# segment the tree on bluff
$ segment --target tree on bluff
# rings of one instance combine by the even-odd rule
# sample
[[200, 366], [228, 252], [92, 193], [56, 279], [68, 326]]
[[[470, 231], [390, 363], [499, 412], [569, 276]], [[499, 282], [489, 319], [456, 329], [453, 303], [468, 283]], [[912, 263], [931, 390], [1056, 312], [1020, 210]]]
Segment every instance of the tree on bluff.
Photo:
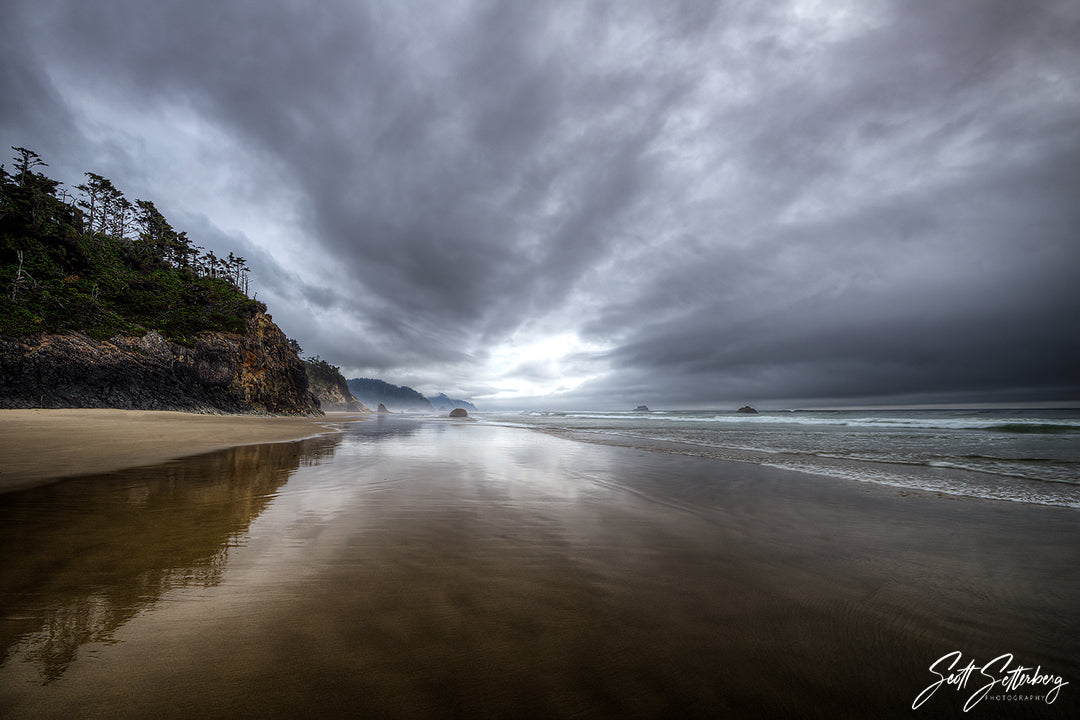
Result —
[[13, 175], [0, 166], [0, 289], [0, 335], [22, 335], [37, 331], [82, 330], [96, 337], [136, 333], [152, 328], [179, 341], [201, 330], [242, 330], [246, 319], [266, 306], [248, 297], [249, 271], [243, 259], [230, 253], [227, 260], [193, 245], [184, 232], [177, 232], [150, 200], [129, 201], [109, 179], [95, 173], [85, 173], [87, 180], [76, 187], [80, 197], [74, 203], [61, 184], [38, 171], [48, 165], [34, 151], [16, 146]]

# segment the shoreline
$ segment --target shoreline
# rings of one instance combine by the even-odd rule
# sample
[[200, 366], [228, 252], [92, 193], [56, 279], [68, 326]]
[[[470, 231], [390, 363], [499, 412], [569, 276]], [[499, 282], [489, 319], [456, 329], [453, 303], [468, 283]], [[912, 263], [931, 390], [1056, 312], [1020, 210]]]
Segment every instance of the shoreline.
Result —
[[[312, 442], [268, 444], [55, 485], [10, 497], [2, 504], [6, 607], [8, 660], [0, 666], [0, 715], [15, 717], [149, 717], [183, 706], [185, 717], [266, 716], [328, 702], [326, 717], [471, 715], [511, 716], [526, 706], [547, 717], [721, 716], [911, 717], [911, 706], [935, 680], [934, 663], [954, 652], [978, 666], [1009, 653], [1009, 666], [1039, 667], [1069, 683], [1051, 705], [1005, 688], [978, 704], [982, 714], [1030, 717], [1075, 715], [1080, 586], [1072, 511], [899, 492], [764, 466], [586, 443], [516, 428], [384, 416]], [[969, 684], [926, 693], [920, 716], [959, 717], [984, 681], [976, 670]], [[280, 676], [300, 651], [306, 658], [288, 684]]]
[[689, 439], [662, 438], [628, 432], [507, 422], [501, 418], [482, 420], [493, 425], [527, 429], [571, 441], [613, 447], [622, 447], [677, 456], [700, 457], [725, 462], [767, 467], [860, 485], [889, 488], [906, 493], [925, 493], [955, 498], [1043, 507], [1063, 508], [1074, 512], [1080, 509], [1080, 496], [1077, 483], [984, 470], [945, 463], [925, 463], [813, 453], [797, 450], [772, 450], [699, 442]]
[[[266, 716], [331, 701], [326, 717], [475, 715], [510, 716], [526, 706], [547, 717], [680, 716], [900, 717], [932, 685], [935, 662], [953, 652], [979, 666], [1008, 652], [1009, 666], [1040, 667], [1068, 683], [1051, 707], [1005, 688], [979, 706], [983, 713], [1030, 717], [1075, 715], [1080, 585], [1073, 511], [904, 492], [759, 465], [587, 443], [521, 428], [390, 416], [356, 424], [340, 413], [344, 432], [305, 442], [264, 444], [61, 483], [3, 497], [0, 540], [4, 553], [0, 598], [8, 622], [0, 631], [0, 713], [6, 717], [149, 717], [183, 706], [185, 717]], [[983, 681], [927, 693], [921, 715], [958, 718]], [[289, 684], [280, 675], [300, 651], [306, 658]]]
[[344, 424], [373, 417], [362, 413], [330, 412], [321, 417], [294, 417], [243, 415], [206, 415], [184, 412], [108, 409], [0, 409], [0, 494], [18, 491], [78, 476], [104, 473], [162, 463], [180, 458], [244, 445], [289, 442], [342, 431]]

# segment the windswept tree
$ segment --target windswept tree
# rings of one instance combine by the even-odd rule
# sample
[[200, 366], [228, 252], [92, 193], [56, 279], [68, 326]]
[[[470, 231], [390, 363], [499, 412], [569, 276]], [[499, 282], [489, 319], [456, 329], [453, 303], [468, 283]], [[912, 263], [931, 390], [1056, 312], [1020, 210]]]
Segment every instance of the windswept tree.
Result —
[[248, 294], [249, 274], [250, 270], [246, 265], [246, 259], [240, 256], [237, 256], [230, 252], [226, 258], [222, 260], [222, 274], [235, 286], [246, 295]]
[[203, 248], [193, 245], [185, 230], [175, 234], [174, 254], [179, 268], [195, 272], [199, 261], [199, 251]]
[[113, 221], [112, 227], [114, 236], [121, 238], [126, 238], [130, 227], [132, 226], [135, 220], [135, 206], [125, 197], [120, 193], [114, 202]]
[[208, 275], [215, 278], [218, 277], [218, 269], [220, 265], [220, 260], [211, 249], [206, 255], [206, 262], [208, 270]]
[[88, 181], [75, 187], [85, 196], [78, 204], [88, 215], [85, 225], [88, 232], [114, 236], [119, 238], [126, 237], [128, 232], [136, 218], [135, 207], [110, 180], [96, 173], [86, 172]]
[[140, 229], [139, 240], [150, 256], [176, 267], [185, 266], [186, 254], [182, 251], [179, 236], [153, 202], [141, 199], [136, 201], [135, 221]]
[[105, 179], [102, 188], [102, 216], [98, 232], [117, 237], [124, 237], [119, 231], [121, 225], [120, 217], [130, 205], [121, 191], [114, 186], [110, 180]]
[[77, 203], [86, 213], [85, 227], [90, 234], [104, 230], [106, 222], [105, 217], [112, 193], [115, 189], [109, 180], [98, 174], [86, 171], [87, 182], [76, 186], [76, 190], [80, 191], [85, 197]]
[[77, 187], [77, 203], [57, 194], [58, 183], [37, 170], [47, 166], [33, 150], [13, 146], [16, 154], [11, 172], [0, 164], [0, 333], [18, 334], [56, 328], [80, 329], [96, 336], [109, 337], [118, 332], [136, 332], [152, 327], [181, 338], [201, 329], [226, 328], [238, 332], [246, 318], [266, 307], [248, 295], [249, 273], [245, 259], [230, 252], [225, 258], [192, 243], [185, 232], [177, 232], [150, 200], [129, 201], [109, 179], [96, 173], [85, 173], [85, 182]]
[[245, 258], [241, 257], [236, 258], [237, 271], [235, 284], [245, 296], [249, 295], [250, 268], [247, 267]]
[[21, 186], [25, 187], [32, 183], [35, 173], [35, 168], [48, 166], [36, 152], [22, 147], [10, 146], [16, 152], [15, 163], [16, 174], [13, 176], [16, 183]]
[[6, 186], [4, 209], [0, 213], [4, 214], [13, 213], [29, 219], [32, 227], [40, 227], [48, 218], [58, 214], [48, 210], [49, 200], [54, 198], [57, 189], [61, 183], [46, 176], [35, 169], [48, 166], [36, 152], [25, 148], [12, 146], [16, 154], [14, 158], [15, 174], [10, 176], [5, 170], [2, 178]]

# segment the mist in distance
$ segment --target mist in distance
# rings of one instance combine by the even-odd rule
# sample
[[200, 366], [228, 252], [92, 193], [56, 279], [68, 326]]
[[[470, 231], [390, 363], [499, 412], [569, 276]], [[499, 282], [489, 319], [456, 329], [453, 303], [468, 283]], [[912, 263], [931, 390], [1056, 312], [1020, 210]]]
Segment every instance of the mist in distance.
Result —
[[253, 287], [287, 334], [352, 377], [377, 377], [418, 390], [471, 399], [481, 408], [761, 407], [1080, 403], [1080, 203], [1080, 9], [1075, 2], [958, 2], [591, 3], [586, 7], [502, 3], [176, 2], [13, 0], [2, 10], [0, 141], [39, 151], [53, 176], [73, 187], [86, 169], [106, 176], [130, 196], [150, 199], [200, 245], [244, 255], [253, 268]]

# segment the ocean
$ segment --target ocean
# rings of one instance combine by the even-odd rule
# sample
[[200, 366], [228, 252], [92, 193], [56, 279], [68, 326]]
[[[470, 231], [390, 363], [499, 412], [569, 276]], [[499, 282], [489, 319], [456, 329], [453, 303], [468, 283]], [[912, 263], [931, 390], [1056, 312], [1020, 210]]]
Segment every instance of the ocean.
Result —
[[477, 413], [478, 421], [538, 429], [584, 441], [744, 462], [906, 489], [995, 500], [1080, 508], [1080, 409], [922, 409], [918, 410], [802, 410], [740, 414], [730, 411], [562, 412]]
[[[1080, 550], [1075, 509], [916, 492], [823, 477], [926, 479], [941, 484], [940, 472], [997, 485], [999, 494], [1067, 503], [1076, 483], [1015, 478], [1015, 473], [1068, 464], [1032, 460], [1069, 455], [1076, 418], [993, 414], [976, 428], [970, 416], [880, 413], [719, 414], [715, 413], [477, 415], [479, 422], [387, 415], [342, 425], [341, 431], [296, 442], [250, 445], [0, 494], [0, 716], [8, 720], [167, 718], [655, 718], [776, 717], [825, 718], [909, 717], [920, 700], [920, 716], [959, 717], [974, 703], [973, 717], [1080, 717]], [[972, 461], [965, 455], [1019, 460], [1008, 474], [916, 463]], [[1007, 685], [1010, 669], [1037, 668], [1043, 680]], [[948, 684], [937, 670], [956, 657]]]

